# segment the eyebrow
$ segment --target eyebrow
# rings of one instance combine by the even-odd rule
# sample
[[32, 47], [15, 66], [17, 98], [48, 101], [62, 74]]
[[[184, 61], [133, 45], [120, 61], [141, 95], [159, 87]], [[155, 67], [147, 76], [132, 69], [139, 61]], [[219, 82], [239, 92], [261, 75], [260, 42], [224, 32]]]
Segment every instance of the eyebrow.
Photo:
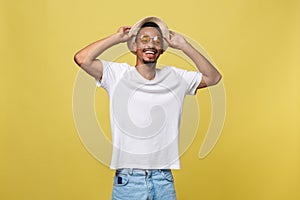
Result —
[[141, 34], [140, 38], [142, 38], [144, 36], [149, 36], [151, 38], [158, 37], [159, 38], [163, 38], [159, 35], [156, 35], [152, 37], [150, 35], [146, 34]]

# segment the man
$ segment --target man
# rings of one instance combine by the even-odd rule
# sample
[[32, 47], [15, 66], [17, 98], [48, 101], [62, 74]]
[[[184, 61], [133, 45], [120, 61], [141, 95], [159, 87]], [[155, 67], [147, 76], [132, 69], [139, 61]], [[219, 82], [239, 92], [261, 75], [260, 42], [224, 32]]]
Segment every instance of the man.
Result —
[[[85, 71], [96, 79], [97, 86], [101, 86], [108, 92], [110, 100], [110, 116], [112, 135], [113, 150], [111, 164], [111, 168], [116, 170], [112, 195], [112, 199], [132, 200], [136, 199], [140, 200], [147, 199], [170, 200], [176, 199], [173, 177], [171, 169], [180, 169], [178, 143], [180, 119], [185, 95], [189, 94], [194, 95], [198, 89], [217, 84], [221, 80], [221, 75], [214, 66], [180, 35], [168, 29], [167, 25], [157, 17], [148, 17], [136, 23], [133, 27], [127, 26], [121, 27], [115, 34], [93, 43], [79, 51], [74, 58], [76, 63]], [[195, 72], [167, 66], [161, 69], [156, 68], [158, 59], [168, 47], [183, 51], [195, 64], [199, 71]], [[136, 65], [132, 67], [125, 63], [117, 63], [96, 59], [107, 49], [122, 42], [126, 42], [130, 51], [136, 55]]]

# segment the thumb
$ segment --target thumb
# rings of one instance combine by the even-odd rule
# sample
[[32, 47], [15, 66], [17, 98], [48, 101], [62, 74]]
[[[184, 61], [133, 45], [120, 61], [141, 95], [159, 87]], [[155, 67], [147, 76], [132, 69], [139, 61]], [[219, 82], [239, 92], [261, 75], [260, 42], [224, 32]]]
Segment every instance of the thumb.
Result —
[[168, 44], [172, 44], [171, 43], [170, 37], [168, 37], [164, 36], [164, 38], [163, 36], [164, 40], [166, 40]]

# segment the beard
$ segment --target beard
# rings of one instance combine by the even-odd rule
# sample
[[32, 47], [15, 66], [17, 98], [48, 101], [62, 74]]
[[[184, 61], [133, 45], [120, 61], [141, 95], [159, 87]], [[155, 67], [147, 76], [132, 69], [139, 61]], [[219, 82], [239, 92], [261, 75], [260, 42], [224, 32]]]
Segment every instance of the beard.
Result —
[[156, 64], [157, 61], [156, 60], [154, 61], [148, 61], [143, 59], [143, 63], [147, 65]]

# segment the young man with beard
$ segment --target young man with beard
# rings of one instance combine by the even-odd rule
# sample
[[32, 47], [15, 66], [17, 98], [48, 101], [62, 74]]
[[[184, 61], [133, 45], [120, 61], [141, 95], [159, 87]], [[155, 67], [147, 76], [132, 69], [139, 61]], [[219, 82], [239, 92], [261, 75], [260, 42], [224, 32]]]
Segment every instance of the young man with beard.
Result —
[[[108, 92], [110, 100], [110, 117], [112, 136], [113, 150], [111, 164], [111, 168], [116, 170], [112, 195], [112, 199], [132, 200], [137, 199], [141, 200], [146, 199], [171, 200], [176, 198], [173, 179], [171, 169], [180, 169], [178, 142], [180, 121], [184, 98], [186, 94], [194, 95], [198, 89], [217, 84], [221, 80], [221, 75], [213, 65], [179, 34], [169, 30], [166, 24], [157, 17], [147, 17], [136, 23], [133, 27], [127, 26], [121, 27], [115, 34], [91, 44], [79, 51], [74, 58], [76, 63], [85, 71], [96, 79], [97, 86], [101, 86]], [[156, 68], [158, 58], [162, 55], [168, 46], [183, 51], [196, 65], [198, 72], [190, 71], [168, 66], [161, 69]], [[107, 49], [122, 42], [126, 42], [130, 51], [136, 55], [136, 63], [134, 67], [124, 63], [112, 62], [96, 59]]]

